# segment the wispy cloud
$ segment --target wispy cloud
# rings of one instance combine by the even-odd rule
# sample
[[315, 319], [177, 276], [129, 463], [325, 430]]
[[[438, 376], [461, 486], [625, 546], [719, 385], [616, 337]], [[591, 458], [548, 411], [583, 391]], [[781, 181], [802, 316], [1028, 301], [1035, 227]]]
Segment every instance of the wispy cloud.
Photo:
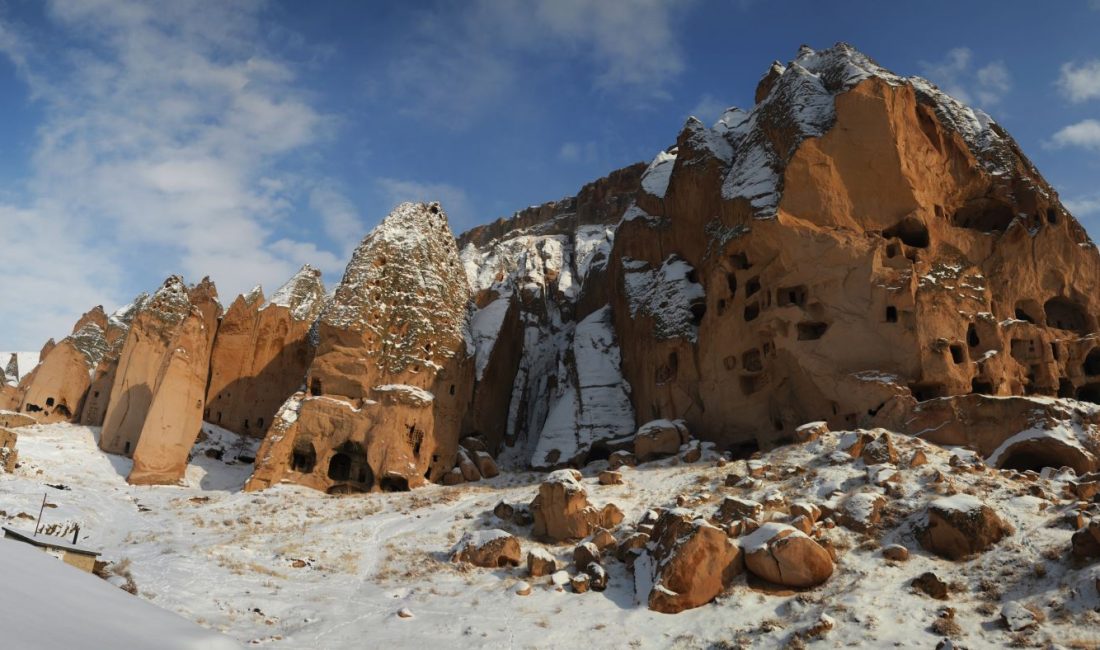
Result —
[[1075, 62], [1069, 62], [1062, 65], [1060, 75], [1057, 84], [1063, 95], [1073, 102], [1081, 102], [1091, 99], [1100, 98], [1100, 60], [1090, 60], [1079, 65]]
[[389, 209], [405, 201], [421, 202], [439, 201], [447, 215], [452, 229], [456, 235], [475, 224], [471, 202], [463, 189], [446, 183], [432, 183], [405, 179], [383, 178], [378, 180], [378, 185]]
[[577, 164], [581, 163], [586, 164], [593, 164], [598, 158], [598, 144], [592, 141], [582, 142], [569, 141], [562, 144], [558, 152], [558, 159], [563, 162]]
[[689, 111], [689, 115], [696, 117], [706, 124], [709, 125], [717, 121], [722, 115], [728, 107], [727, 103], [721, 101], [712, 95], [708, 93], [702, 96], [693, 108]]
[[522, 78], [520, 65], [524, 57], [536, 54], [560, 61], [568, 59], [592, 70], [590, 82], [596, 88], [623, 95], [624, 100], [667, 98], [666, 84], [683, 70], [683, 55], [672, 25], [685, 4], [671, 0], [622, 0], [614, 2], [599, 0], [481, 0], [444, 7], [421, 15], [415, 38], [408, 39], [409, 48], [398, 53], [388, 72], [390, 93], [403, 103], [406, 112], [450, 128], [463, 129], [503, 100]]
[[987, 107], [998, 104], [1012, 89], [1012, 77], [1009, 70], [1002, 61], [994, 61], [980, 67], [975, 65], [973, 53], [969, 48], [962, 47], [949, 50], [942, 59], [936, 62], [920, 62], [922, 73], [946, 92], [960, 101], [969, 104], [976, 104]]
[[1063, 203], [1067, 209], [1076, 216], [1080, 217], [1100, 214], [1100, 194], [1097, 195], [1085, 196], [1063, 199]]
[[1093, 119], [1088, 119], [1065, 127], [1054, 134], [1050, 144], [1056, 148], [1073, 146], [1087, 149], [1100, 150], [1100, 121]]
[[[333, 254], [279, 234], [299, 198], [304, 181], [280, 172], [279, 162], [327, 138], [332, 124], [300, 87], [293, 65], [266, 51], [261, 1], [226, 3], [201, 0], [149, 3], [132, 0], [56, 0], [48, 5], [49, 31], [41, 40], [20, 40], [0, 15], [0, 48], [21, 72], [44, 116], [39, 128], [27, 192], [16, 205], [0, 205], [0, 224], [5, 250], [34, 250], [18, 268], [39, 280], [35, 292], [26, 291], [20, 282], [5, 282], [0, 290], [2, 304], [24, 303], [28, 321], [20, 344], [60, 333], [61, 324], [96, 302], [117, 303], [126, 300], [121, 265], [153, 287], [164, 273], [183, 272], [191, 281], [208, 274], [230, 295], [258, 282], [277, 287], [303, 260], [337, 269]], [[335, 247], [341, 248], [353, 222], [352, 213], [320, 189], [315, 206]]]

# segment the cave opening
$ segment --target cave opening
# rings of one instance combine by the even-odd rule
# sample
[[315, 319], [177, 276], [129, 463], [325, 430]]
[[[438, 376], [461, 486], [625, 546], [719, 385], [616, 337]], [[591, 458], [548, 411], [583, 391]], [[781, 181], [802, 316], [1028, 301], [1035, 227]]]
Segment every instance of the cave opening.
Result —
[[927, 248], [930, 244], [930, 236], [927, 226], [922, 222], [914, 217], [906, 217], [893, 226], [883, 231], [883, 237], [887, 239], [898, 238], [907, 246], [918, 248]]

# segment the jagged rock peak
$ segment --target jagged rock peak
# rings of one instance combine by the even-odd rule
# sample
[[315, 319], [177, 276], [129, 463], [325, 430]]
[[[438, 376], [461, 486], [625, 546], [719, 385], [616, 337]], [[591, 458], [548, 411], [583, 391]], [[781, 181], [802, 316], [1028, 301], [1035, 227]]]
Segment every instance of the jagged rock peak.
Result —
[[446, 215], [438, 203], [402, 203], [367, 236], [355, 251], [331, 302], [324, 309], [320, 320], [329, 327], [370, 332], [375, 338], [376, 360], [380, 367], [395, 373], [412, 364], [432, 364], [432, 355], [452, 356], [464, 341], [469, 295], [465, 274]]
[[132, 302], [119, 308], [108, 317], [108, 325], [116, 327], [124, 330], [128, 329], [134, 317], [145, 305], [150, 299], [150, 294], [143, 292], [136, 296]]
[[240, 295], [239, 297], [243, 300], [245, 304], [251, 307], [265, 303], [265, 298], [262, 287], [262, 286], [258, 284], [246, 293]]
[[289, 309], [293, 318], [299, 321], [312, 321], [316, 319], [324, 307], [326, 296], [326, 292], [322, 277], [321, 271], [311, 266], [306, 264], [280, 288], [274, 293], [263, 308], [273, 305], [285, 307]]
[[163, 323], [174, 325], [182, 321], [190, 312], [192, 305], [189, 295], [189, 290], [182, 277], [178, 275], [172, 275], [167, 278], [161, 287], [141, 307], [142, 313], [151, 313], [158, 317]]
[[[731, 106], [709, 130], [689, 120], [685, 127], [681, 142], [687, 137], [698, 149], [700, 144], [728, 166], [722, 189], [722, 197], [728, 200], [743, 199], [749, 202], [757, 219], [775, 217], [782, 192], [783, 169], [804, 139], [822, 136], [831, 129], [836, 119], [835, 98], [866, 79], [877, 78], [891, 85], [911, 85], [921, 102], [931, 105], [942, 123], [961, 136], [973, 154], [990, 174], [1006, 174], [1011, 171], [1017, 157], [1014, 144], [984, 112], [966, 106], [942, 92], [933, 84], [919, 77], [904, 77], [894, 74], [846, 43], [840, 43], [819, 52], [807, 46], [800, 47], [797, 57], [785, 66], [776, 61], [763, 76], [757, 89], [756, 104], [750, 112]], [[643, 189], [662, 199], [677, 152], [672, 149], [658, 154], [643, 178]], [[1028, 175], [1036, 175], [1033, 169], [1026, 169]]]

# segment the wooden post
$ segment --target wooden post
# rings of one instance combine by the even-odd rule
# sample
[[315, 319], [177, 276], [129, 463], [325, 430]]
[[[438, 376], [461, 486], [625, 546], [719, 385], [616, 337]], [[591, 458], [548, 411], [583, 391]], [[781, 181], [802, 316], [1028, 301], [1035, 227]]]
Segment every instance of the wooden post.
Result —
[[48, 495], [44, 494], [38, 517], [36, 524], [35, 535], [37, 535], [39, 531], [43, 513], [46, 505]]

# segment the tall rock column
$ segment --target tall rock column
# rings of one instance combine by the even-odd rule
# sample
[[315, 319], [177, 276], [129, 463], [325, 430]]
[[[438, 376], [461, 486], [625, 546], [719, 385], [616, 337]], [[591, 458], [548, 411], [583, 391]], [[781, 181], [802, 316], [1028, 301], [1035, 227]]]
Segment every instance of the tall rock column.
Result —
[[188, 454], [201, 427], [210, 351], [209, 321], [216, 322], [216, 310], [202, 308], [217, 301], [212, 285], [204, 282], [190, 292], [179, 276], [171, 276], [134, 318], [121, 353], [100, 440], [100, 448], [111, 453], [133, 455], [134, 465], [128, 480], [132, 483], [174, 483], [182, 477]]

